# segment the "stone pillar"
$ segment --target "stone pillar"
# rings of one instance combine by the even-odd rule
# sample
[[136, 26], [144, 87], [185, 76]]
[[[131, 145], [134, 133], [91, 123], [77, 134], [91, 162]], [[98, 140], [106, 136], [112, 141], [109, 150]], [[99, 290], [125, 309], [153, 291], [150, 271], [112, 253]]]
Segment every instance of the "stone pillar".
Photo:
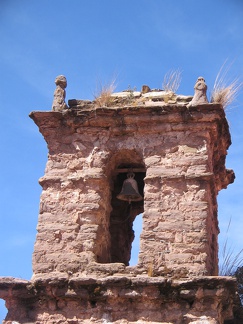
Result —
[[[84, 271], [90, 262], [110, 262], [109, 249], [110, 251], [109, 228], [110, 202], [110, 193], [109, 184], [105, 175], [104, 166], [99, 155], [89, 136], [81, 143], [78, 138], [84, 138], [84, 134], [72, 134], [72, 129], [65, 127], [49, 128], [42, 113], [37, 114], [40, 118], [41, 126], [45, 127], [44, 135], [47, 140], [50, 152], [48, 158], [45, 174], [39, 181], [43, 188], [40, 203], [40, 211], [37, 230], [38, 232], [33, 257], [33, 267], [34, 273], [67, 272], [71, 274]], [[50, 113], [44, 113], [45, 118]], [[106, 156], [105, 150], [102, 154]]]

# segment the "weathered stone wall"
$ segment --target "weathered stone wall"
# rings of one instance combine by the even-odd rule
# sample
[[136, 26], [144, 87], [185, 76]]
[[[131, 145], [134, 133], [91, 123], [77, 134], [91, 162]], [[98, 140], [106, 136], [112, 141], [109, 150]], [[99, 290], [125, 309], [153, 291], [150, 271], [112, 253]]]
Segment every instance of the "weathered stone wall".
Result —
[[[108, 254], [109, 244], [109, 231], [107, 219], [110, 212], [110, 197], [109, 186], [101, 168], [89, 168], [85, 171], [82, 163], [82, 159], [73, 159], [71, 154], [57, 155], [50, 155], [46, 170], [46, 175], [39, 181], [43, 186], [43, 192], [41, 196], [40, 209], [40, 215], [37, 229], [38, 231], [34, 254], [34, 266], [37, 266], [37, 272], [63, 271], [76, 272], [86, 267], [87, 263], [92, 261], [109, 262]], [[81, 169], [82, 174], [78, 174]]]
[[64, 324], [71, 323], [75, 324], [82, 323], [130, 323], [199, 324], [216, 324], [233, 323], [238, 324], [242, 323], [236, 292], [236, 282], [234, 278], [226, 277], [207, 277], [183, 281], [144, 277], [114, 276], [98, 279], [84, 277], [70, 279], [66, 276], [55, 278], [50, 275], [48, 279], [41, 279], [29, 282], [24, 280], [10, 279], [0, 279], [0, 297], [6, 299], [9, 312], [4, 324], [21, 323], [51, 324], [55, 323]]
[[[216, 197], [219, 190], [226, 187], [233, 179], [233, 173], [225, 169], [225, 158], [230, 141], [230, 137], [223, 109], [220, 105], [208, 104], [189, 108], [177, 105], [142, 107], [130, 107], [98, 109], [71, 109], [64, 112], [33, 112], [31, 116], [38, 126], [48, 145], [49, 153], [45, 175], [40, 180], [43, 190], [41, 197], [38, 231], [33, 258], [33, 269], [35, 275], [53, 272], [67, 272], [71, 274], [103, 273], [103, 275], [116, 272], [131, 273], [146, 273], [171, 276], [217, 275], [217, 240], [218, 230]], [[140, 203], [132, 203], [134, 210], [129, 212], [124, 216], [117, 211], [125, 206], [115, 204], [116, 181], [120, 168], [125, 167], [144, 168], [143, 188], [144, 202]], [[129, 259], [131, 242], [133, 237], [132, 222], [136, 213], [143, 212], [143, 231], [141, 235], [139, 261], [137, 267], [127, 267]], [[127, 218], [126, 227], [120, 223]], [[117, 254], [118, 249], [124, 252]]]

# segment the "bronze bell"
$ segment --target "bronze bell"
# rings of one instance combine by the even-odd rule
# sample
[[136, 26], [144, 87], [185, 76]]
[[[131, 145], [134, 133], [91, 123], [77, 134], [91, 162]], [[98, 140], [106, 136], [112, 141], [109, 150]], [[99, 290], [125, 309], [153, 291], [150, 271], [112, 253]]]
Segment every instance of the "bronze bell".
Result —
[[134, 178], [135, 174], [133, 172], [129, 172], [127, 175], [127, 179], [123, 182], [122, 190], [121, 190], [120, 194], [117, 195], [117, 198], [121, 200], [128, 201], [129, 203], [132, 201], [139, 201], [143, 200], [143, 197], [139, 194], [138, 187], [136, 180]]

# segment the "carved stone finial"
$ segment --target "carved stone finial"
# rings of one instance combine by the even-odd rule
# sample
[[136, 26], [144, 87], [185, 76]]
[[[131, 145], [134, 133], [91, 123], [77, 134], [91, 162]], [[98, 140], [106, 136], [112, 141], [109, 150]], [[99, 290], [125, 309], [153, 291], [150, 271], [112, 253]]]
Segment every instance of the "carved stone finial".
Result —
[[207, 90], [207, 86], [203, 77], [198, 77], [198, 78], [195, 84], [194, 89], [194, 95], [192, 100], [189, 104], [189, 106], [194, 106], [202, 104], [204, 104], [208, 103], [207, 95], [206, 94]]
[[68, 108], [65, 102], [66, 93], [65, 89], [67, 86], [67, 81], [65, 76], [61, 75], [58, 75], [55, 80], [56, 88], [54, 93], [54, 97], [52, 106], [52, 110], [55, 111], [61, 111]]
[[144, 94], [145, 93], [147, 93], [151, 91], [150, 87], [146, 85], [143, 85], [142, 88], [141, 92]]

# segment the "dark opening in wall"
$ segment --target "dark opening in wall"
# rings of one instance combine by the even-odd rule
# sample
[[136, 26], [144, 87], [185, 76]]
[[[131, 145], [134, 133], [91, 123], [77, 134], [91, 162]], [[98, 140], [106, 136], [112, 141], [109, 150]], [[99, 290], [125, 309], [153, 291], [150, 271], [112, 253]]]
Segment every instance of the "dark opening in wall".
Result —
[[111, 203], [112, 207], [112, 211], [110, 217], [110, 226], [111, 248], [111, 262], [119, 262], [128, 265], [131, 257], [131, 253], [132, 243], [134, 239], [134, 235], [133, 224], [135, 217], [140, 214], [144, 211], [144, 205], [143, 200], [139, 201], [125, 201], [117, 199], [117, 195], [121, 192], [124, 181], [127, 179], [127, 174], [126, 170], [132, 170], [135, 175], [134, 179], [135, 179], [138, 185], [138, 190], [141, 196], [143, 196], [144, 183], [145, 171], [143, 165], [123, 164], [117, 168], [117, 174], [114, 180]]

